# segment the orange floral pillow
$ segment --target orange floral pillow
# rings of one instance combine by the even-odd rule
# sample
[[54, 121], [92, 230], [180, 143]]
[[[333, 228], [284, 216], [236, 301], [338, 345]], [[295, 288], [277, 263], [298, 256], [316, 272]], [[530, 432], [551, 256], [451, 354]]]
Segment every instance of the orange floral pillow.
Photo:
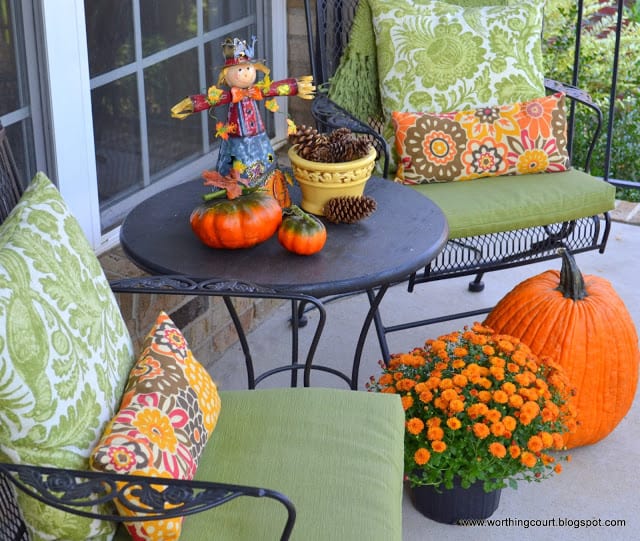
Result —
[[[91, 455], [90, 462], [92, 470], [177, 479], [193, 479], [201, 453], [217, 422], [221, 405], [216, 385], [205, 369], [193, 356], [182, 334], [166, 313], [161, 312], [154, 326], [144, 341], [142, 352], [131, 371], [119, 410], [112, 419]], [[165, 540], [177, 540], [181, 531], [182, 517], [155, 521], [125, 523], [134, 541]], [[119, 514], [130, 515], [135, 513], [121, 505], [117, 505]], [[136, 500], [137, 505], [145, 506]]]
[[568, 169], [570, 161], [567, 149], [565, 98], [563, 92], [521, 103], [444, 113], [392, 112], [392, 119], [396, 135], [395, 144], [399, 163], [396, 180], [409, 184], [470, 180], [482, 177], [564, 171]]

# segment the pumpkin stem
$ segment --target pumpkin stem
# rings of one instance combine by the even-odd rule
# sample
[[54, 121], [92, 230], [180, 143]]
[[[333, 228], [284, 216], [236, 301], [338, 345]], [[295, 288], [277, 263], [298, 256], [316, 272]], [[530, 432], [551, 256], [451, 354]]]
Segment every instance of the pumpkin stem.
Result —
[[[202, 196], [204, 201], [209, 201], [220, 198], [227, 197], [227, 189], [222, 189], [216, 191], [207, 193]], [[246, 195], [257, 191], [263, 188], [259, 186], [249, 187], [242, 186], [242, 195]]]
[[566, 248], [559, 248], [558, 251], [562, 258], [562, 265], [560, 273], [559, 285], [556, 289], [562, 293], [565, 298], [569, 298], [573, 300], [579, 300], [587, 297], [585, 282], [572, 254]]
[[317, 219], [312, 216], [296, 205], [293, 204], [283, 210], [284, 216], [296, 216], [302, 219], [307, 222], [311, 223], [315, 223]]

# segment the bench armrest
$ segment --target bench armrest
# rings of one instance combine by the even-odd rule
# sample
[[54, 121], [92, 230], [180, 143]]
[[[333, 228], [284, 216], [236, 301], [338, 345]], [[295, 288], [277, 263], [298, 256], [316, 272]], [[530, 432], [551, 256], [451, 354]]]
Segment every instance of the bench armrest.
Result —
[[317, 122], [319, 130], [324, 131], [328, 128], [336, 129], [337, 128], [345, 127], [356, 133], [361, 133], [370, 136], [375, 142], [374, 144], [380, 156], [384, 157], [383, 166], [383, 177], [387, 177], [389, 164], [389, 146], [387, 142], [378, 131], [371, 126], [359, 120], [346, 110], [338, 105], [330, 99], [325, 91], [319, 91], [316, 95], [312, 103], [311, 110], [312, 115]]
[[[593, 131], [589, 140], [588, 152], [583, 165], [585, 172], [589, 172], [592, 155], [596, 144], [602, 130], [603, 120], [603, 114], [600, 108], [586, 91], [577, 87], [551, 79], [545, 77], [544, 82], [545, 88], [553, 92], [563, 92], [572, 101], [568, 115], [570, 119], [574, 117], [574, 108], [576, 103], [588, 107], [594, 115], [596, 120], [596, 127]], [[573, 122], [570, 120], [569, 130], [573, 131]], [[570, 134], [569, 139], [573, 140]]]
[[[52, 507], [81, 516], [117, 522], [134, 522], [155, 520], [195, 514], [217, 507], [242, 496], [273, 499], [281, 503], [286, 509], [288, 517], [281, 536], [282, 541], [288, 540], [295, 523], [296, 514], [295, 507], [285, 495], [269, 489], [211, 482], [179, 480], [45, 467], [0, 463], [0, 474], [23, 492]], [[105, 508], [96, 506], [115, 502], [138, 514], [135, 516], [127, 516], [109, 512], [109, 507]], [[138, 505], [126, 498], [130, 494], [143, 505]]]

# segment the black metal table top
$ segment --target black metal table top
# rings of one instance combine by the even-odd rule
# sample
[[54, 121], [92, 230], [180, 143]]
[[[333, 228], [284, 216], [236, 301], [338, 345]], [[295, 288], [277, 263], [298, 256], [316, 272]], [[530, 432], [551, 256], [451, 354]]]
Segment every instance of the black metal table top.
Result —
[[[142, 202], [129, 213], [122, 226], [120, 236], [123, 249], [136, 265], [152, 274], [177, 274], [199, 279], [235, 280], [284, 292], [294, 292], [319, 297], [368, 289], [402, 280], [431, 261], [442, 249], [447, 240], [448, 228], [446, 218], [436, 205], [410, 188], [376, 177], [371, 177], [364, 192], [376, 200], [378, 209], [369, 217], [355, 224], [332, 224], [323, 218], [327, 231], [327, 242], [321, 251], [311, 256], [301, 256], [289, 252], [280, 245], [275, 235], [263, 243], [248, 249], [229, 250], [208, 248], [192, 232], [189, 220], [192, 210], [201, 203], [201, 195], [207, 191], [201, 179], [188, 182], [159, 193]], [[299, 202], [301, 196], [296, 185], [290, 188], [293, 202]]]

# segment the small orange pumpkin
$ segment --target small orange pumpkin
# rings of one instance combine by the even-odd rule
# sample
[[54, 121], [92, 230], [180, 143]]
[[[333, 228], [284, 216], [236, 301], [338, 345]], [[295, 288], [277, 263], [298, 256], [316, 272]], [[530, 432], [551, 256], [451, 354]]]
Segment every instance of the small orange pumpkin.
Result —
[[282, 220], [282, 210], [278, 202], [270, 195], [262, 191], [254, 191], [232, 199], [222, 198], [209, 201], [196, 207], [192, 213], [190, 219], [191, 226], [194, 232], [203, 243], [214, 248], [221, 248], [234, 249], [251, 247], [270, 238], [276, 231]]
[[296, 205], [292, 206], [284, 210], [284, 216], [283, 221], [278, 230], [278, 239], [281, 245], [291, 252], [301, 255], [310, 255], [318, 252], [324, 247], [327, 236], [326, 228], [322, 222], [316, 217], [305, 212]]
[[563, 261], [561, 271], [550, 270], [522, 282], [506, 295], [487, 316], [485, 324], [497, 332], [519, 337], [537, 356], [549, 356], [563, 366], [576, 390], [576, 398], [578, 430], [564, 437], [568, 448], [595, 443], [608, 435], [618, 424], [630, 409], [636, 390], [640, 357], [637, 333], [631, 316], [609, 281], [601, 277], [589, 275], [582, 276], [572, 256], [567, 250], [560, 249]]

